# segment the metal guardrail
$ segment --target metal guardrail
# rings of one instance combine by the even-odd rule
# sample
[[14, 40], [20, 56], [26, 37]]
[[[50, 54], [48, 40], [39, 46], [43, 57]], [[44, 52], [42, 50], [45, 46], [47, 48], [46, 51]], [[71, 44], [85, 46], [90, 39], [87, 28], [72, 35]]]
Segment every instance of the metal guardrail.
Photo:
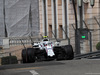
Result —
[[[41, 38], [32, 38], [31, 36], [31, 40], [29, 37], [24, 38], [26, 37], [20, 37], [22, 38], [18, 37], [14, 37], [16, 38], [9, 38], [9, 45], [12, 46], [22, 45], [21, 41], [22, 39], [22, 42], [26, 45], [31, 45], [34, 41], [34, 43], [38, 43], [43, 39]], [[48, 38], [52, 41], [56, 41], [56, 39], [54, 38]], [[65, 40], [67, 39], [59, 39], [60, 41]]]
[[92, 58], [90, 59], [100, 57], [100, 51], [94, 51], [96, 52], [91, 52], [89, 53], [76, 55], [74, 58], [76, 59], [87, 58]]
[[[14, 37], [16, 38], [9, 38], [9, 44], [10, 46], [15, 45], [22, 45], [22, 44], [20, 40], [22, 40], [25, 45], [31, 45], [32, 42], [30, 38], [28, 37], [20, 37], [22, 38], [18, 37]], [[39, 41], [39, 38], [32, 38], [32, 40], [33, 40], [36, 41], [34, 40]]]

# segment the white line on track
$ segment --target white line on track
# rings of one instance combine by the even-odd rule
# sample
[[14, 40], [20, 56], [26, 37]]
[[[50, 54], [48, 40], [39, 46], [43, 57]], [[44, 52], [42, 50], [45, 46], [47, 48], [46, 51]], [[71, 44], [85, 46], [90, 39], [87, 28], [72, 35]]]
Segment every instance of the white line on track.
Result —
[[100, 73], [86, 73], [86, 75], [100, 75]]
[[35, 71], [36, 70], [32, 70], [30, 71], [32, 75], [41, 75]]

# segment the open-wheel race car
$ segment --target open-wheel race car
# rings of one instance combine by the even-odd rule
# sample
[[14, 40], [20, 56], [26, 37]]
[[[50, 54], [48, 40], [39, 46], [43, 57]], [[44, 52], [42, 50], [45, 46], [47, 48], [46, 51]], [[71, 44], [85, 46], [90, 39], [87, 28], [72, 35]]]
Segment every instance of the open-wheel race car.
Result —
[[45, 38], [39, 43], [34, 43], [33, 47], [31, 48], [26, 48], [22, 50], [22, 59], [23, 63], [32, 63], [36, 61], [45, 61], [45, 60], [47, 61], [52, 60], [56, 60], [54, 59], [59, 60], [72, 60], [74, 58], [74, 54], [72, 46], [70, 45], [59, 46], [59, 44], [60, 43], [56, 42], [57, 45], [56, 46], [54, 45], [55, 43], [51, 41], [47, 38]]

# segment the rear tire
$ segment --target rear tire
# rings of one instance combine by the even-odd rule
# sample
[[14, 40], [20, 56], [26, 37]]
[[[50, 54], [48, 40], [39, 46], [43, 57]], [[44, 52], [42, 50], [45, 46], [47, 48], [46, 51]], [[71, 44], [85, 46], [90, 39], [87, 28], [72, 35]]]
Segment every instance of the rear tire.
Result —
[[63, 48], [65, 52], [65, 59], [68, 60], [72, 60], [74, 58], [74, 54], [73, 49], [71, 45], [65, 45], [67, 46], [63, 46]]
[[65, 59], [64, 58], [64, 51], [62, 47], [60, 46], [56, 46], [53, 48], [55, 55], [57, 61]]

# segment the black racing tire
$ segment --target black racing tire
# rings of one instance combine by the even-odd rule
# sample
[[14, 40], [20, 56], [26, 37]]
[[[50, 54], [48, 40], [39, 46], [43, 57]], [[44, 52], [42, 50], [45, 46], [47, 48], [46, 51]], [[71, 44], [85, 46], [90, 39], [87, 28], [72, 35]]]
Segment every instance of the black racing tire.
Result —
[[22, 52], [22, 61], [23, 63], [27, 63], [26, 51], [26, 49], [23, 49]]
[[[39, 62], [43, 61], [44, 59], [43, 60], [45, 53], [46, 55], [46, 51], [44, 50], [40, 50], [39, 48], [35, 48], [36, 54], [36, 60]], [[46, 56], [45, 55], [45, 57], [46, 57]]]
[[33, 48], [27, 48], [27, 62], [30, 63], [34, 63], [35, 61], [35, 49]]
[[53, 48], [55, 55], [55, 57], [57, 61], [65, 59], [64, 58], [64, 51], [62, 47], [60, 46], [56, 46]]
[[63, 46], [64, 51], [65, 49], [65, 59], [68, 60], [72, 60], [74, 58], [74, 54], [73, 49], [71, 45], [65, 45], [66, 46]]

